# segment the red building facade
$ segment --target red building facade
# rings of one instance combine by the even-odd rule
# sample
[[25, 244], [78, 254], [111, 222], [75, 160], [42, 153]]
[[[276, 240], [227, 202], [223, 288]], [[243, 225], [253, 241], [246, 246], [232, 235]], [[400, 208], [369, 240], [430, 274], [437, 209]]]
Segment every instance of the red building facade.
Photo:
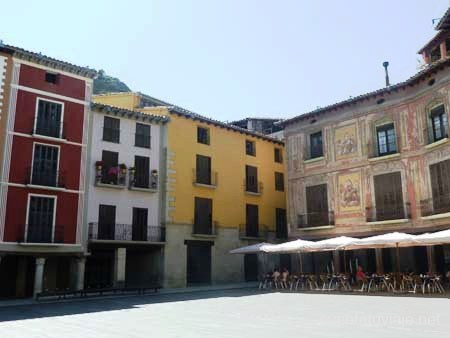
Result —
[[82, 282], [85, 250], [84, 241], [84, 200], [90, 104], [94, 71], [21, 50], [14, 47], [3, 47], [11, 50], [13, 56], [12, 75], [10, 86], [9, 109], [7, 113], [6, 132], [1, 136], [4, 140], [4, 153], [0, 192], [0, 253], [3, 257], [0, 263], [0, 269], [17, 278], [8, 285], [0, 285], [0, 296], [28, 296], [46, 289], [75, 288]]

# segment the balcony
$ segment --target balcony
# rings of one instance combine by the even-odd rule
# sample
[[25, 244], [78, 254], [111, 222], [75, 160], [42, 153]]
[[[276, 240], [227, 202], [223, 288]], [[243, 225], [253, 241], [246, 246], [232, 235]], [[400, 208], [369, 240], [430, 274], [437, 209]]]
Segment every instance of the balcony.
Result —
[[65, 139], [65, 125], [63, 122], [59, 122], [51, 120], [40, 119], [35, 121], [35, 127], [33, 131], [32, 132], [33, 135], [46, 137], [55, 138]]
[[333, 227], [335, 224], [334, 215], [334, 211], [323, 211], [319, 212], [311, 212], [304, 214], [298, 215], [297, 228], [300, 229], [304, 229], [322, 227]]
[[385, 207], [366, 207], [366, 221], [370, 223], [371, 222], [385, 222], [394, 223], [397, 221], [403, 221], [411, 218], [410, 211], [410, 203], [406, 203], [404, 207], [404, 204], [398, 205], [393, 204]]
[[160, 243], [161, 242], [165, 242], [165, 227], [157, 226], [145, 226], [129, 224], [100, 224], [96, 222], [91, 222], [89, 225], [89, 229], [88, 236], [89, 240], [107, 240], [111, 241], [150, 242]]
[[209, 176], [203, 176], [195, 169], [193, 169], [193, 183], [195, 186], [199, 186], [204, 187], [215, 189], [217, 186], [218, 176], [217, 172], [211, 171]]
[[45, 225], [44, 224], [34, 225], [29, 224], [27, 225], [23, 225], [17, 236], [17, 243], [30, 243], [49, 244], [53, 244], [64, 243], [64, 226], [60, 225], [55, 225], [51, 224]]
[[422, 217], [426, 217], [439, 214], [444, 214], [450, 212], [450, 194], [445, 194], [443, 195], [439, 195], [435, 197], [419, 201], [420, 203], [421, 213]]
[[139, 191], [156, 192], [158, 189], [158, 174], [157, 170], [152, 170], [150, 174], [146, 173], [140, 173], [133, 167], [128, 169], [129, 177], [129, 189]]
[[240, 224], [239, 229], [239, 238], [241, 239], [266, 240], [267, 240], [268, 234], [268, 228], [266, 225], [258, 224]]
[[245, 193], [251, 195], [261, 195], [263, 191], [263, 183], [258, 181], [259, 182], [254, 182], [251, 180], [246, 180], [245, 179], [244, 184]]
[[108, 187], [121, 189], [125, 188], [126, 184], [126, 176], [127, 170], [124, 165], [120, 165], [116, 167], [112, 167], [105, 169], [102, 162], [99, 161], [95, 164], [96, 168], [95, 185], [101, 187]]
[[210, 224], [196, 224], [194, 220], [192, 228], [192, 236], [207, 237], [215, 237], [217, 234], [217, 222], [213, 222]]
[[34, 168], [28, 167], [27, 170], [27, 174], [25, 182], [26, 185], [40, 186], [58, 188], [64, 189], [66, 187], [65, 182], [65, 172], [61, 171], [45, 169]]

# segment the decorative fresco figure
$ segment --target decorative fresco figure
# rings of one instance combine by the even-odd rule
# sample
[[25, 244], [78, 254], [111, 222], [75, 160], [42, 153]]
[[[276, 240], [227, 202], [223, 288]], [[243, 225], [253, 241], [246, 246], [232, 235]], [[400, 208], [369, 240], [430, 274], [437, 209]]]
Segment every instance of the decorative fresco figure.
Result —
[[349, 174], [339, 176], [338, 180], [339, 202], [339, 208], [341, 212], [356, 212], [361, 210], [361, 199], [360, 176], [360, 172], [354, 172]]
[[352, 156], [357, 150], [356, 127], [355, 125], [351, 125], [336, 129], [335, 133], [336, 151], [336, 155], [337, 159]]

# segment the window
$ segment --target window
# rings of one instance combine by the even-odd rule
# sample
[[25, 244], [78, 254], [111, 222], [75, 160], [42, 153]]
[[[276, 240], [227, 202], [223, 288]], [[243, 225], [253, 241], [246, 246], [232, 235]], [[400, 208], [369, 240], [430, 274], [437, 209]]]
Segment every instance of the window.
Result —
[[323, 155], [322, 132], [320, 131], [310, 135], [310, 157], [311, 159], [320, 157], [324, 156]]
[[288, 235], [287, 229], [286, 210], [280, 208], [276, 208], [276, 237], [279, 239], [287, 239]]
[[391, 173], [374, 176], [375, 202], [375, 211], [376, 221], [380, 221], [396, 219], [403, 219], [405, 215], [404, 210], [402, 190], [401, 176], [400, 172]]
[[58, 74], [54, 73], [46, 72], [45, 77], [45, 81], [49, 83], [56, 84], [58, 83]]
[[98, 229], [98, 233], [97, 238], [103, 240], [111, 240], [115, 239], [116, 215], [116, 206], [112, 205], [99, 205]]
[[283, 161], [282, 153], [282, 149], [278, 148], [275, 148], [274, 151], [274, 161], [277, 163], [282, 163]]
[[57, 186], [58, 172], [58, 160], [59, 150], [57, 147], [39, 144], [35, 144], [34, 147], [33, 165], [31, 177], [31, 184], [36, 185], [56, 187]]
[[440, 106], [433, 108], [430, 113], [432, 132], [432, 142], [435, 142], [442, 139], [447, 137], [447, 116], [445, 110], [444, 105], [440, 105]]
[[381, 156], [395, 153], [397, 152], [396, 139], [394, 124], [389, 124], [381, 126], [376, 128], [377, 134], [378, 155]]
[[103, 136], [103, 140], [106, 141], [115, 143], [119, 143], [120, 141], [120, 119], [108, 117], [106, 115], [104, 118]]
[[150, 164], [150, 157], [135, 156], [135, 167], [134, 186], [140, 188], [150, 188], [150, 182], [149, 178], [150, 172], [149, 164]]
[[54, 230], [55, 201], [55, 197], [45, 197], [30, 195], [29, 199], [27, 233], [26, 241], [33, 243], [51, 243], [59, 240], [54, 237], [53, 228]]
[[111, 184], [118, 185], [118, 175], [120, 174], [118, 166], [118, 153], [116, 152], [107, 151], [103, 150], [102, 153], [102, 172], [101, 183], [107, 184]]
[[259, 218], [258, 205], [246, 204], [246, 236], [251, 237], [258, 237], [259, 233]]
[[38, 107], [36, 119], [35, 124], [35, 128], [34, 133], [37, 134], [56, 138], [60, 138], [62, 131], [62, 103], [58, 103], [44, 100], [42, 99], [38, 99]]
[[327, 188], [327, 184], [323, 184], [319, 185], [306, 187], [307, 218], [305, 224], [310, 227], [319, 226], [329, 225], [331, 223], [330, 220], [328, 207]]
[[249, 192], [258, 193], [259, 191], [258, 187], [257, 168], [252, 166], [246, 165], [246, 191]]
[[254, 141], [246, 140], [246, 154], [252, 156], [256, 156], [256, 148], [255, 143]]
[[133, 208], [132, 231], [132, 240], [135, 241], [147, 241], [148, 213], [148, 209], [144, 208]]
[[450, 160], [446, 160], [432, 165], [430, 167], [430, 172], [432, 191], [432, 209], [434, 214], [449, 212], [450, 210]]
[[279, 172], [275, 172], [275, 190], [278, 191], [284, 191], [284, 174]]
[[213, 234], [212, 229], [212, 199], [203, 198], [195, 197], [195, 203], [194, 226], [194, 233], [197, 234], [209, 234], [209, 235]]
[[203, 144], [209, 145], [210, 143], [209, 133], [209, 129], [200, 127], [197, 127], [197, 142]]
[[196, 157], [196, 183], [211, 185], [211, 158], [206, 156], [198, 155]]
[[150, 125], [143, 124], [139, 123], [136, 123], [135, 144], [136, 147], [150, 148], [151, 146], [151, 138], [150, 133], [151, 129]]

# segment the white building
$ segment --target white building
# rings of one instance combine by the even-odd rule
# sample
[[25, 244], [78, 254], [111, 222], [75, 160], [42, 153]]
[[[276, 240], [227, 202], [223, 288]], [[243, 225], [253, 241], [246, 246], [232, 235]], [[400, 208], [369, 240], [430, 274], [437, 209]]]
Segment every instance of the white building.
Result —
[[169, 119], [163, 116], [151, 115], [100, 104], [92, 104], [92, 128], [89, 149], [89, 169], [90, 167], [87, 217], [88, 223], [88, 240], [90, 255], [86, 264], [86, 272], [85, 287], [130, 286], [143, 286], [156, 283], [160, 280], [165, 238], [165, 228], [161, 226], [163, 192], [160, 181], [164, 176], [164, 151], [167, 134], [165, 125]]

